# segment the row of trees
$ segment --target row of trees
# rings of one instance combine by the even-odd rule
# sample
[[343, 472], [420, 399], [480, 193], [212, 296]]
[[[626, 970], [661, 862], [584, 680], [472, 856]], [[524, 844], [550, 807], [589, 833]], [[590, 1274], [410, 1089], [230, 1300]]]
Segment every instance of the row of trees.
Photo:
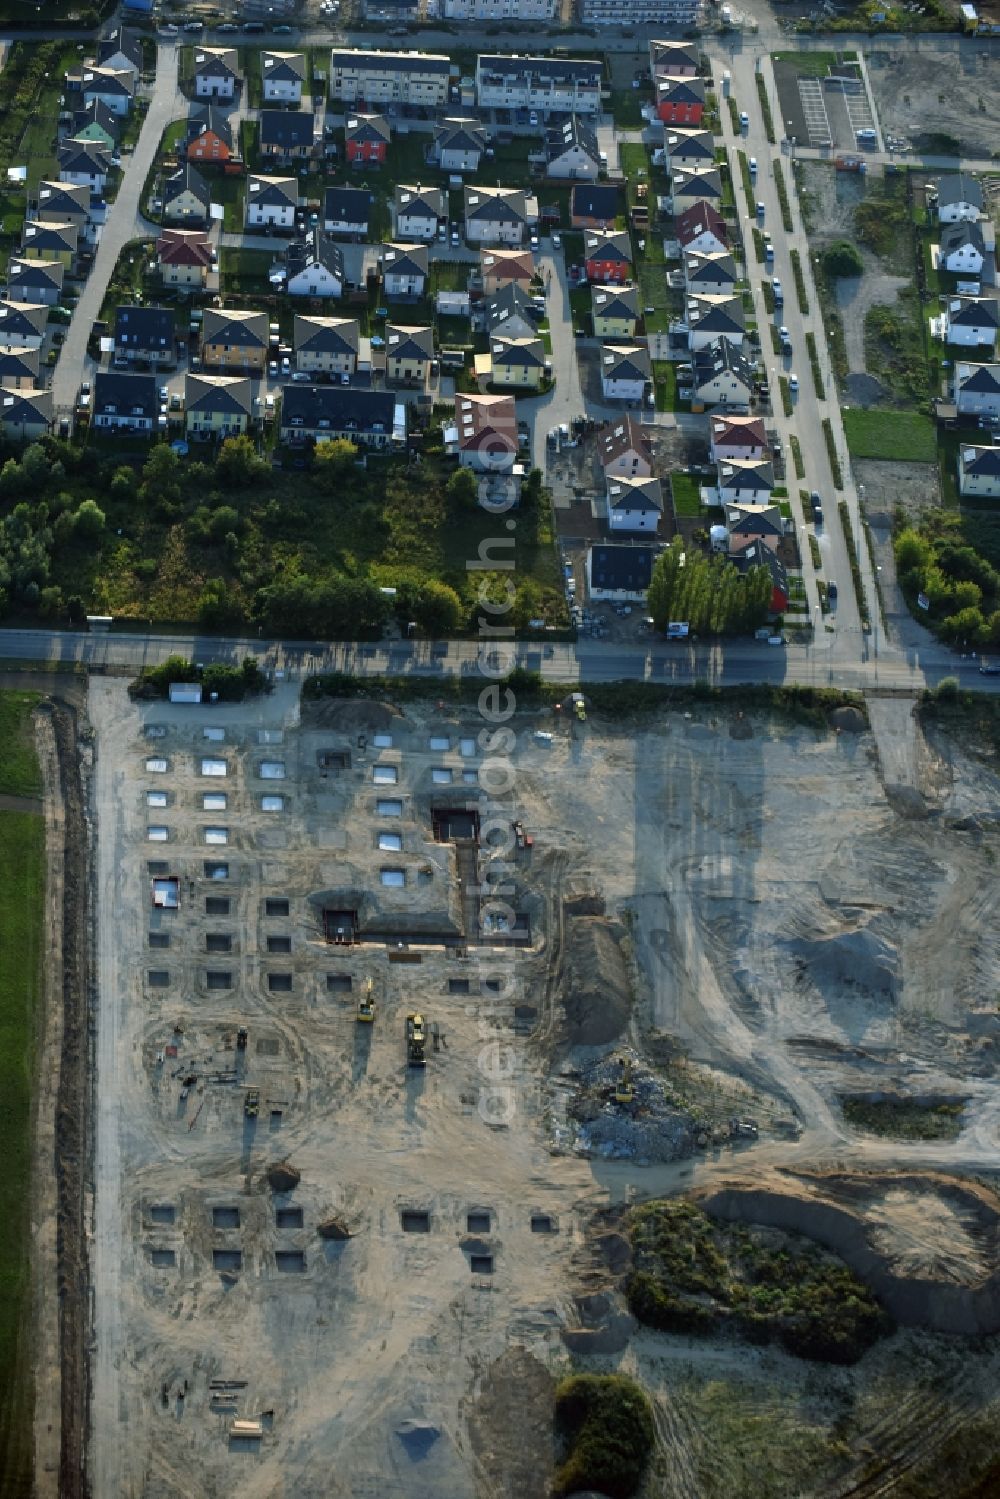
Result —
[[670, 621], [687, 621], [693, 633], [717, 635], [750, 633], [766, 622], [772, 595], [772, 577], [765, 567], [752, 568], [743, 574], [724, 556], [708, 556], [686, 547], [680, 537], [676, 536], [654, 565], [648, 596], [648, 608], [657, 628], [663, 630]]

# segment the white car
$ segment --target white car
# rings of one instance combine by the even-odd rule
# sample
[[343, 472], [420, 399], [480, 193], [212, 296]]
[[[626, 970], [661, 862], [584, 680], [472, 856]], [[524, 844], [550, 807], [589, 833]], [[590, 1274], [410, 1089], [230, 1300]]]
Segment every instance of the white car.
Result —
[[793, 393], [798, 391], [798, 377], [794, 372], [789, 375], [789, 388]]
[[539, 247], [539, 237], [536, 230], [532, 230], [530, 234], [530, 245], [532, 250], [537, 250]]
[[774, 277], [771, 282], [775, 305], [782, 305], [783, 301], [783, 292], [780, 278]]
[[758, 169], [756, 158], [751, 156], [748, 163], [748, 167], [751, 177], [756, 177]]
[[748, 130], [749, 126], [749, 117], [746, 111], [740, 113], [740, 122], [741, 126], [744, 131]]
[[560, 249], [562, 245], [561, 237], [558, 232], [553, 232], [551, 238], [552, 245], [554, 249]]

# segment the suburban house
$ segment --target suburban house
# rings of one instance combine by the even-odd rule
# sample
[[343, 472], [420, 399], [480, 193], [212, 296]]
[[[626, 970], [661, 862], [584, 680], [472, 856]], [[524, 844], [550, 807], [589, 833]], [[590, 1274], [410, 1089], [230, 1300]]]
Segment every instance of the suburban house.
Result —
[[91, 192], [88, 186], [42, 180], [38, 185], [37, 196], [31, 216], [40, 222], [74, 223], [81, 232], [89, 222], [91, 207]]
[[962, 221], [976, 221], [982, 216], [984, 208], [984, 196], [981, 183], [975, 178], [963, 173], [945, 175], [940, 179], [937, 189], [937, 215], [939, 223], [956, 223]]
[[[984, 346], [991, 350], [995, 347], [1000, 317], [997, 312], [1000, 305], [995, 299], [982, 297], [960, 297], [951, 298], [939, 324], [946, 342], [963, 347], [977, 347]], [[932, 319], [932, 327], [938, 322]]]
[[476, 356], [475, 363], [477, 379], [482, 383], [488, 383], [503, 388], [539, 389], [544, 376], [546, 359], [544, 345], [537, 335], [516, 337], [499, 334], [490, 339], [490, 354]]
[[266, 365], [269, 345], [269, 321], [267, 312], [241, 310], [205, 308], [201, 336], [201, 355], [205, 370], [237, 370], [244, 374], [259, 375], [263, 373]]
[[182, 230], [165, 228], [161, 232], [156, 244], [157, 262], [164, 285], [199, 288], [206, 285], [209, 271], [213, 268], [214, 259], [212, 247], [205, 230]]
[[207, 225], [210, 211], [211, 195], [205, 180], [194, 166], [185, 163], [165, 179], [162, 190], [163, 212], [164, 220], [203, 227]]
[[381, 449], [406, 440], [406, 405], [392, 392], [321, 385], [291, 384], [283, 394], [280, 427], [282, 441], [295, 444], [311, 440], [317, 443], [345, 438], [357, 446]]
[[55, 305], [59, 303], [63, 287], [64, 265], [58, 260], [23, 259], [12, 257], [8, 265], [6, 299], [11, 302], [21, 302], [36, 305]]
[[86, 186], [95, 197], [103, 197], [112, 165], [110, 154], [96, 144], [69, 140], [58, 146], [57, 157], [60, 182]]
[[754, 541], [740, 551], [733, 559], [741, 573], [749, 572], [752, 568], [763, 567], [768, 571], [771, 577], [772, 589], [768, 610], [772, 617], [782, 614], [788, 606], [790, 595], [786, 568], [779, 556], [762, 541]]
[[531, 251], [489, 249], [480, 251], [480, 275], [484, 296], [490, 296], [504, 286], [513, 283], [527, 288], [535, 278], [534, 263]]
[[156, 431], [159, 403], [156, 379], [152, 374], [137, 374], [98, 370], [94, 375], [91, 411], [91, 425], [101, 430], [136, 432], [150, 434]]
[[769, 550], [776, 552], [784, 534], [783, 522], [779, 505], [775, 503], [730, 502], [724, 505], [724, 512], [729, 554], [733, 556], [743, 551], [746, 546], [758, 541]]
[[186, 156], [188, 160], [200, 163], [225, 163], [238, 153], [234, 148], [234, 135], [228, 118], [219, 107], [211, 105], [200, 105], [193, 108], [188, 117]]
[[958, 464], [959, 492], [963, 497], [972, 496], [1000, 498], [1000, 447], [975, 446], [963, 444], [959, 447]]
[[717, 208], [707, 202], [702, 201], [692, 205], [677, 216], [675, 222], [675, 235], [683, 253], [699, 252], [709, 254], [727, 250], [729, 246], [728, 233], [725, 221]]
[[445, 192], [441, 188], [407, 184], [398, 184], [394, 192], [392, 216], [394, 237], [404, 242], [426, 242], [436, 238], [440, 221], [447, 220], [448, 204]]
[[77, 252], [78, 228], [74, 223], [38, 222], [28, 220], [23, 224], [21, 253], [26, 257], [60, 261], [67, 270], [71, 267]]
[[99, 66], [118, 71], [129, 70], [133, 72], [137, 81], [143, 70], [143, 51], [141, 37], [137, 31], [124, 27], [118, 27], [98, 42], [95, 61]]
[[661, 76], [695, 78], [699, 72], [699, 52], [697, 44], [688, 41], [653, 39], [649, 43], [649, 55], [650, 71], [654, 78]]
[[120, 70], [96, 66], [84, 66], [81, 79], [81, 94], [86, 105], [99, 100], [111, 114], [121, 118], [128, 115], [131, 109], [135, 90], [135, 73], [130, 69]]
[[602, 347], [600, 356], [602, 391], [605, 399], [641, 402], [652, 375], [649, 353], [645, 345], [618, 345], [606, 344]]
[[442, 14], [445, 19], [487, 21], [517, 20], [524, 21], [552, 21], [557, 15], [556, 0], [443, 0]]
[[250, 379], [244, 376], [213, 374], [197, 374], [189, 372], [185, 378], [185, 428], [188, 437], [198, 439], [222, 439], [246, 434], [250, 421], [252, 406], [252, 389]]
[[367, 189], [344, 187], [328, 187], [324, 195], [323, 226], [326, 234], [359, 242], [367, 238], [372, 195]]
[[293, 231], [295, 226], [295, 215], [298, 202], [298, 180], [293, 177], [253, 175], [248, 176], [246, 191], [246, 227], [250, 229], [267, 226]]
[[764, 458], [768, 452], [766, 431], [763, 418], [754, 416], [721, 415], [712, 417], [710, 423], [710, 455], [713, 461], [758, 461]]
[[603, 285], [628, 283], [632, 277], [632, 250], [629, 235], [623, 231], [587, 231], [584, 236], [584, 255], [587, 278], [590, 282]]
[[260, 111], [258, 119], [258, 146], [260, 154], [283, 160], [301, 160], [319, 154], [322, 141], [322, 128], [313, 113], [307, 111], [265, 108]]
[[770, 503], [774, 483], [773, 470], [769, 459], [751, 460], [724, 460], [719, 462], [717, 472], [717, 503], [724, 505], [729, 503], [763, 505]]
[[235, 99], [238, 85], [241, 81], [237, 49], [224, 47], [216, 48], [198, 46], [195, 51], [193, 76], [194, 92], [197, 98]]
[[595, 129], [586, 117], [574, 115], [561, 124], [547, 129], [545, 137], [546, 173], [549, 178], [560, 180], [597, 180], [601, 167], [601, 155]]
[[748, 406], [756, 384], [756, 367], [736, 345], [725, 339], [720, 339], [695, 352], [692, 358], [692, 382], [695, 400], [703, 406], [724, 405], [738, 407]]
[[0, 430], [5, 438], [12, 441], [36, 441], [52, 429], [54, 404], [51, 390], [19, 391], [0, 388]]
[[529, 201], [524, 191], [518, 188], [471, 186], [467, 185], [464, 190], [465, 239], [470, 244], [520, 245], [524, 240], [530, 209]]
[[958, 275], [971, 276], [978, 279], [982, 271], [986, 252], [983, 224], [978, 221], [960, 220], [955, 223], [946, 225], [941, 232], [938, 253], [939, 267]]
[[572, 189], [570, 199], [570, 215], [571, 227], [575, 229], [604, 229], [614, 224], [624, 205], [619, 185], [590, 183], [577, 183]]
[[979, 416], [983, 415], [1000, 417], [1000, 363], [976, 364], [956, 362], [954, 369], [954, 399], [957, 410], [961, 415]]
[[328, 238], [317, 229], [306, 239], [291, 242], [285, 254], [286, 286], [289, 295], [339, 298], [343, 294], [345, 279], [343, 252], [338, 244]]
[[357, 368], [360, 339], [359, 322], [354, 319], [295, 314], [293, 328], [293, 341], [296, 369], [303, 372], [341, 377], [353, 375]]
[[480, 54], [477, 59], [476, 76], [476, 95], [480, 108], [527, 109], [543, 116], [553, 113], [578, 114], [596, 114], [601, 110], [602, 61], [571, 58]]
[[648, 478], [653, 474], [652, 453], [649, 436], [636, 419], [628, 414], [602, 427], [598, 434], [598, 456], [606, 481], [615, 478]]
[[604, 339], [626, 341], [634, 338], [639, 318], [639, 293], [635, 286], [609, 287], [594, 285], [591, 289], [591, 310], [594, 336]]
[[33, 389], [38, 382], [40, 369], [40, 353], [38, 348], [23, 347], [0, 349], [0, 388], [11, 390]]
[[330, 99], [360, 106], [412, 105], [435, 109], [447, 104], [451, 61], [446, 55], [413, 52], [370, 51], [361, 49], [335, 48], [331, 52], [330, 73]]
[[382, 264], [383, 292], [387, 298], [406, 297], [423, 297], [426, 288], [429, 270], [429, 256], [427, 246], [421, 244], [387, 243], [382, 248]]
[[518, 439], [515, 401], [509, 395], [462, 394], [455, 395], [455, 421], [459, 464], [479, 472], [508, 473], [514, 469], [518, 455]]
[[659, 479], [647, 476], [627, 477], [607, 476], [606, 494], [609, 529], [613, 532], [645, 532], [654, 535], [658, 529], [663, 510], [663, 500]]
[[593, 600], [620, 603], [645, 603], [658, 549], [651, 546], [639, 545], [617, 545], [599, 544], [588, 549], [586, 567], [589, 598]]
[[501, 333], [506, 337], [533, 337], [537, 335], [540, 311], [534, 304], [530, 295], [517, 283], [509, 283], [480, 304], [482, 321], [485, 332], [490, 336]]
[[109, 153], [113, 153], [119, 146], [121, 130], [119, 119], [100, 99], [94, 98], [81, 109], [74, 113], [70, 130], [71, 137], [78, 141], [89, 141]]
[[726, 296], [687, 295], [685, 313], [688, 332], [688, 344], [692, 351], [704, 348], [723, 338], [741, 349], [745, 338], [745, 317], [741, 296], [731, 294]]
[[345, 152], [347, 161], [353, 165], [385, 164], [391, 136], [391, 128], [388, 121], [379, 114], [348, 114], [345, 127]]
[[443, 171], [458, 173], [477, 171], [487, 146], [486, 132], [477, 120], [470, 118], [446, 118], [435, 129], [431, 151], [432, 157]]
[[37, 350], [41, 348], [45, 338], [49, 310], [47, 305], [22, 304], [6, 301], [0, 303], [0, 347], [7, 349], [16, 348], [20, 349], [29, 348]]
[[705, 108], [706, 90], [704, 80], [697, 77], [667, 76], [657, 76], [654, 81], [654, 94], [656, 115], [664, 124], [697, 126], [701, 124]]
[[673, 174], [679, 169], [696, 172], [715, 165], [715, 138], [711, 131], [697, 127], [681, 128], [670, 126], [663, 130], [663, 145], [666, 167], [669, 173]]
[[387, 379], [398, 383], [424, 385], [431, 361], [434, 357], [434, 329], [429, 326], [415, 326], [411, 327], [387, 323], [385, 331], [386, 348], [385, 353]]
[[671, 192], [675, 215], [680, 215], [688, 208], [699, 202], [709, 202], [715, 205], [722, 204], [722, 186], [720, 173], [716, 167], [707, 166], [698, 170], [675, 169], [671, 177]]
[[712, 296], [724, 296], [732, 294], [738, 278], [734, 258], [728, 250], [711, 252], [692, 252], [685, 255], [684, 264], [687, 289], [689, 294], [702, 294]]
[[306, 73], [306, 55], [299, 52], [281, 52], [265, 49], [261, 52], [260, 59], [263, 99], [265, 103], [280, 103], [300, 105]]
[[114, 358], [129, 363], [144, 362], [155, 366], [173, 366], [176, 362], [174, 319], [172, 309], [152, 306], [123, 305], [117, 308], [114, 329]]

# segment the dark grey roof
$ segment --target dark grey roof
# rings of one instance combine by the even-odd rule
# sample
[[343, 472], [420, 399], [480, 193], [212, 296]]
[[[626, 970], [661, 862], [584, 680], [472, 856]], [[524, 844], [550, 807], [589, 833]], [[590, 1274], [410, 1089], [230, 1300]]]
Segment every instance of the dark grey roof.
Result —
[[124, 374], [111, 371], [99, 371], [94, 375], [93, 410], [94, 417], [109, 412], [113, 406], [118, 415], [136, 414], [148, 419], [155, 419], [158, 412], [158, 392], [155, 377], [149, 374]]
[[706, 92], [704, 80], [698, 77], [676, 77], [660, 75], [655, 82], [658, 102], [697, 103], [704, 104]]
[[345, 187], [331, 187], [326, 190], [324, 201], [324, 219], [356, 225], [361, 225], [366, 230], [368, 225], [371, 208], [371, 195], [367, 190]]
[[355, 431], [359, 434], [381, 432], [392, 435], [396, 399], [394, 393], [323, 385], [289, 384], [283, 393], [281, 423], [282, 429], [297, 428], [312, 430], [327, 426], [334, 431]]
[[311, 112], [299, 110], [261, 109], [259, 116], [259, 144], [288, 148], [311, 147], [314, 139], [314, 117]]
[[643, 348], [620, 350], [606, 344], [601, 351], [601, 371], [603, 379], [626, 380], [648, 380], [651, 372], [648, 354]]
[[[604, 287], [594, 284], [592, 288], [591, 300], [593, 316], [600, 317], [635, 319], [638, 314], [638, 290], [634, 287]], [[596, 293], [604, 293], [604, 300], [599, 306]]]
[[[706, 303], [705, 297], [693, 296], [688, 307], [688, 321], [692, 330], [706, 330], [720, 333], [745, 331], [745, 322], [741, 301], [734, 298], [725, 306], [712, 302]], [[692, 317], [694, 312], [699, 315]]]
[[395, 243], [388, 243], [383, 246], [383, 275], [427, 276], [429, 269], [429, 256], [428, 247], [424, 245], [410, 245]]
[[770, 489], [774, 486], [773, 470], [769, 461], [763, 459], [753, 461], [747, 466], [727, 460], [718, 466], [718, 488], [729, 493], [737, 493], [744, 489], [756, 490], [761, 488]]
[[453, 150], [465, 152], [476, 151], [482, 153], [486, 144], [486, 132], [478, 120], [464, 118], [450, 118], [443, 121], [435, 130], [435, 145], [438, 151]]
[[101, 99], [95, 96], [81, 109], [74, 113], [71, 128], [72, 133], [75, 137], [92, 124], [96, 124], [117, 143], [120, 135], [119, 119]]
[[979, 477], [1000, 477], [1000, 447], [990, 446], [967, 447], [963, 445], [960, 450], [964, 472]]
[[574, 114], [561, 124], [547, 130], [545, 140], [546, 158], [550, 164], [568, 150], [577, 145], [595, 163], [599, 163], [599, 148], [596, 132], [584, 117]]
[[[305, 77], [306, 67], [305, 56], [301, 53], [279, 53], [266, 48], [261, 54], [261, 74], [263, 83], [276, 79], [285, 82], [301, 83]], [[265, 62], [269, 58], [273, 61], [265, 69]]]
[[206, 308], [202, 329], [203, 343], [216, 345], [220, 343], [239, 348], [259, 349], [267, 346], [268, 330], [268, 316], [263, 312], [237, 313], [230, 309], [210, 309]]
[[959, 223], [941, 225], [940, 236], [940, 251], [943, 256], [947, 256], [968, 246], [982, 254], [986, 251], [982, 228], [979, 222], [960, 221]]
[[106, 70], [95, 68], [91, 69], [85, 67], [82, 76], [82, 92], [85, 97], [88, 92], [97, 92], [114, 95], [132, 97], [134, 78], [132, 74], [123, 70]]
[[391, 323], [386, 325], [386, 355], [395, 359], [416, 359], [428, 362], [434, 356], [434, 336], [432, 327], [408, 327]]
[[61, 288], [63, 276], [63, 267], [61, 263], [50, 264], [39, 260], [11, 258], [8, 269], [8, 280], [23, 285], [36, 285]]
[[359, 326], [356, 320], [338, 318], [336, 326], [330, 326], [327, 320], [313, 319], [297, 314], [294, 320], [294, 346], [296, 350], [306, 349], [314, 353], [342, 354], [346, 353], [356, 355], [359, 347]]
[[238, 77], [238, 55], [235, 49], [226, 48], [218, 49], [198, 48], [195, 53], [194, 76], [215, 77]]
[[721, 200], [722, 192], [721, 176], [718, 170], [714, 168], [688, 170], [680, 168], [673, 173], [672, 186], [674, 196], [695, 196], [709, 200]]
[[288, 280], [292, 279], [315, 263], [321, 264], [338, 280], [344, 280], [344, 266], [343, 253], [340, 246], [317, 228], [312, 233], [310, 237], [289, 243], [285, 256], [285, 263]]
[[251, 407], [251, 384], [249, 379], [244, 377], [219, 377], [188, 373], [186, 377], [186, 403], [188, 411], [209, 412], [228, 414], [234, 413], [249, 415]]
[[[38, 211], [67, 220], [89, 212], [90, 200], [90, 188], [85, 184], [71, 184], [45, 180], [39, 183], [36, 203]], [[78, 197], [82, 192], [86, 197], [86, 202], [81, 204]]]
[[349, 49], [334, 49], [331, 54], [331, 68], [334, 72], [338, 70], [361, 71], [391, 71], [405, 73], [435, 74], [447, 77], [450, 71], [450, 61], [448, 57], [434, 54], [381, 51], [365, 51]]
[[491, 349], [493, 362], [509, 367], [522, 366], [526, 368], [536, 368], [544, 365], [545, 358], [544, 346], [539, 338], [534, 338], [531, 343], [505, 336], [502, 329], [492, 336]]
[[595, 545], [591, 548], [590, 561], [591, 587], [604, 590], [636, 592], [645, 592], [648, 588], [656, 555], [652, 547], [636, 546]]
[[88, 176], [98, 174], [107, 175], [111, 168], [111, 162], [108, 153], [95, 142], [70, 140], [62, 144], [58, 150], [58, 161], [60, 170], [81, 172]]
[[103, 65], [111, 58], [120, 52], [127, 58], [138, 73], [142, 71], [143, 55], [141, 38], [137, 32], [125, 27], [118, 27], [98, 43], [96, 60], [99, 65]]
[[752, 388], [755, 378], [755, 367], [732, 342], [726, 339], [718, 339], [693, 353], [691, 360], [696, 389], [718, 374], [727, 371], [735, 375]]
[[464, 187], [464, 214], [466, 221], [481, 221], [488, 223], [523, 225], [526, 220], [526, 198], [522, 189], [491, 189], [478, 184]]
[[774, 551], [761, 541], [753, 541], [732, 559], [741, 572], [747, 572], [756, 567], [764, 567], [770, 573], [773, 586], [781, 590], [788, 597], [788, 577], [784, 564]]
[[188, 117], [187, 128], [187, 138], [189, 143], [206, 130], [211, 131], [232, 150], [233, 144], [233, 135], [232, 126], [227, 115], [214, 104], [199, 104], [192, 107]]
[[120, 306], [116, 313], [114, 337], [116, 345], [124, 349], [144, 350], [160, 352], [165, 349], [172, 351], [174, 346], [174, 319], [170, 309], [153, 306]]
[[597, 60], [548, 57], [481, 54], [478, 59], [478, 74], [483, 77], [495, 76], [499, 78], [519, 77], [537, 79], [557, 87], [575, 83], [600, 89], [604, 66]]
[[298, 202], [298, 183], [296, 178], [268, 178], [266, 174], [254, 173], [247, 179], [247, 207], [260, 205], [284, 207], [295, 206]]
[[165, 179], [163, 187], [163, 201], [167, 205], [186, 191], [191, 193], [202, 205], [207, 213], [211, 198], [210, 191], [204, 179], [194, 166], [189, 163], [185, 163]]
[[954, 301], [949, 308], [949, 321], [952, 325], [980, 327], [997, 327], [1000, 323], [997, 301], [989, 298], [958, 299], [959, 304], [956, 308]]
[[655, 476], [638, 478], [633, 480], [612, 475], [607, 479], [607, 496], [609, 508], [651, 513], [661, 513], [663, 509], [662, 491], [659, 481]]
[[51, 390], [25, 390], [21, 391], [0, 389], [0, 421], [13, 423], [30, 422], [51, 423], [53, 416], [53, 396]]
[[960, 390], [964, 392], [968, 391], [973, 393], [992, 394], [1000, 393], [1000, 365], [994, 364], [969, 366], [972, 372], [968, 377], [960, 381]]
[[616, 220], [621, 204], [621, 191], [619, 187], [605, 184], [591, 183], [576, 183], [572, 189], [571, 200], [571, 212], [572, 216], [588, 218], [611, 224]]
[[441, 188], [403, 183], [396, 185], [394, 195], [394, 206], [396, 215], [421, 216], [433, 218], [442, 217], [447, 213], [447, 201]]
[[40, 350], [26, 348], [18, 351], [0, 349], [0, 386], [5, 385], [9, 379], [28, 376], [33, 379], [37, 377], [40, 365]]
[[982, 210], [984, 199], [981, 183], [975, 178], [963, 173], [943, 175], [938, 184], [938, 207], [959, 203], [966, 203]]
[[33, 309], [30, 304], [0, 302], [0, 329], [6, 341], [13, 335], [23, 335], [27, 337], [37, 337], [44, 334], [49, 312], [47, 304]]
[[510, 282], [484, 302], [486, 333], [501, 332], [503, 324], [513, 318], [518, 318], [530, 325], [536, 324], [541, 315], [534, 307], [530, 296], [519, 284]]
[[584, 239], [585, 255], [586, 260], [608, 261], [623, 264], [631, 264], [632, 256], [632, 247], [628, 236], [624, 231], [606, 230], [586, 230]]
[[345, 129], [345, 139], [365, 144], [374, 143], [388, 143], [391, 138], [391, 126], [383, 116], [375, 114], [366, 114], [362, 115], [352, 115], [347, 118]]
[[713, 285], [723, 281], [734, 284], [737, 278], [735, 264], [729, 251], [705, 252], [694, 251], [688, 253], [686, 264], [686, 279], [689, 288], [694, 291], [698, 290], [699, 283], [703, 281]]

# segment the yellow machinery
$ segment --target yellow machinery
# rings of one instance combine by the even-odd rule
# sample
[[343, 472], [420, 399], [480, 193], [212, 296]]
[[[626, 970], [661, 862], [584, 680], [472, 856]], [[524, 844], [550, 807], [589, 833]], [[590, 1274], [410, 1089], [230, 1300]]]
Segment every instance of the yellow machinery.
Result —
[[259, 1089], [255, 1088], [248, 1088], [245, 1093], [244, 1106], [244, 1113], [247, 1118], [258, 1118], [260, 1097]]
[[418, 1013], [409, 1013], [406, 1018], [407, 1058], [409, 1065], [422, 1067], [426, 1065], [425, 1049], [426, 1041], [426, 1032], [424, 1018]]
[[616, 1102], [623, 1105], [630, 1104], [634, 1101], [634, 1092], [632, 1080], [632, 1067], [631, 1060], [626, 1057], [619, 1057], [620, 1075], [616, 1085], [614, 1097]]
[[376, 1005], [373, 995], [373, 984], [370, 977], [366, 982], [364, 991], [358, 1001], [356, 1018], [359, 1023], [373, 1023], [376, 1011]]
[[585, 700], [582, 693], [575, 692], [571, 695], [570, 700], [577, 720], [584, 723], [587, 719]]

